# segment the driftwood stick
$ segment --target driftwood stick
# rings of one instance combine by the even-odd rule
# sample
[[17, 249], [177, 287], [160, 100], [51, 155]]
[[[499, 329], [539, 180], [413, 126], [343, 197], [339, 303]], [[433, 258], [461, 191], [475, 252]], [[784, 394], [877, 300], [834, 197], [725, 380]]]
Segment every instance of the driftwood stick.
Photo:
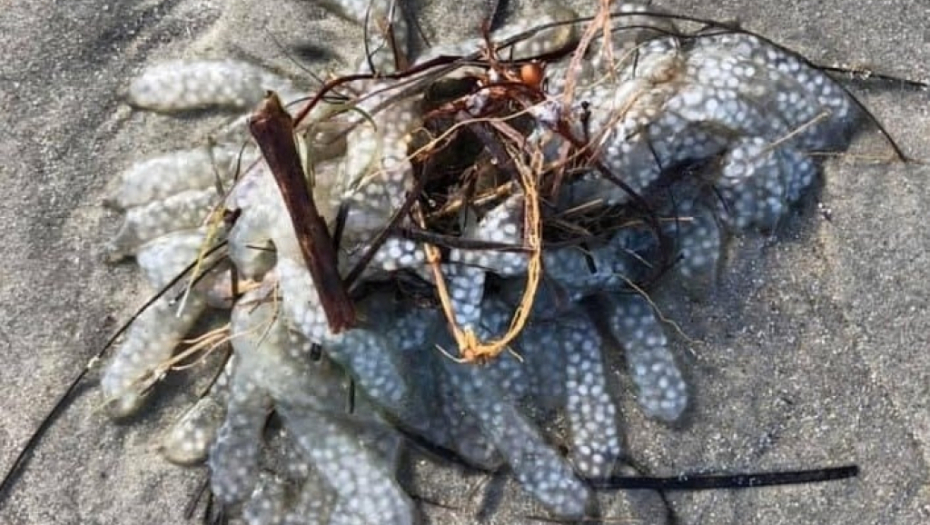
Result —
[[356, 313], [338, 270], [336, 253], [326, 224], [317, 209], [307, 185], [306, 179], [295, 144], [293, 119], [285, 110], [276, 94], [270, 91], [249, 120], [249, 128], [273, 174], [290, 215], [302, 254], [317, 291], [331, 331], [339, 333], [353, 326], [356, 320]]

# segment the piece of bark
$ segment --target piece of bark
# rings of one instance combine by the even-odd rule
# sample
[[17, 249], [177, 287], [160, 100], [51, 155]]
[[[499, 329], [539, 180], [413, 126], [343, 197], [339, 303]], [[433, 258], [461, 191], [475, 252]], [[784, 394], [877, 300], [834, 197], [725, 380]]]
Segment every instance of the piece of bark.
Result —
[[295, 145], [293, 120], [285, 110], [276, 94], [270, 91], [249, 120], [249, 128], [273, 174], [290, 215], [302, 254], [317, 291], [331, 331], [336, 334], [352, 327], [356, 320], [356, 313], [338, 270], [337, 257], [326, 223], [320, 215], [307, 185], [305, 174]]

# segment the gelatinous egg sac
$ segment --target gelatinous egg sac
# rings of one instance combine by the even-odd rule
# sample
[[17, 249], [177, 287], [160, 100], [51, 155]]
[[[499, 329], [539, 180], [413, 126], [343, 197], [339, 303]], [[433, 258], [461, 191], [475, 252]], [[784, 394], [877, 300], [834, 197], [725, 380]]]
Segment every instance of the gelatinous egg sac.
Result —
[[[113, 203], [126, 211], [122, 227], [109, 246], [114, 259], [133, 256], [153, 287], [162, 288], [195, 262], [193, 271], [135, 321], [104, 372], [102, 390], [114, 415], [138, 412], [150, 387], [178, 361], [178, 348], [204, 313], [221, 311], [227, 326], [181, 351], [195, 354], [228, 341], [233, 351], [217, 383], [168, 434], [163, 448], [169, 460], [187, 464], [207, 460], [212, 491], [220, 503], [249, 523], [414, 523], [415, 505], [397, 478], [401, 448], [413, 442], [445, 451], [462, 463], [484, 469], [507, 467], [525, 490], [557, 517], [576, 518], [592, 511], [594, 495], [586, 480], [611, 475], [622, 455], [616, 387], [610, 380], [610, 352], [623, 352], [639, 405], [649, 417], [674, 422], [688, 405], [688, 390], [647, 290], [672, 282], [697, 291], [713, 284], [726, 237], [753, 230], [772, 231], [812, 186], [818, 169], [808, 152], [843, 148], [855, 119], [854, 106], [834, 81], [796, 56], [750, 35], [724, 31], [681, 37], [669, 36], [670, 21], [639, 14], [638, 21], [662, 30], [617, 31], [610, 43], [596, 37], [577, 69], [570, 68], [572, 54], [552, 55], [543, 66], [449, 66], [441, 76], [431, 69], [400, 79], [357, 80], [339, 88], [349, 101], [322, 102], [298, 125], [298, 144], [318, 208], [333, 229], [339, 222], [338, 265], [341, 276], [368, 260], [351, 290], [359, 320], [349, 331], [331, 332], [280, 190], [241, 120], [210, 141], [139, 162], [124, 172]], [[303, 98], [309, 91], [258, 67], [232, 60], [174, 62], [152, 66], [131, 83], [129, 100], [138, 108], [167, 112], [219, 107], [250, 109], [271, 88], [286, 102]], [[520, 42], [505, 58], [519, 61], [576, 43], [586, 26], [559, 26]], [[409, 63], [480, 52], [485, 44], [479, 39], [408, 54]], [[390, 16], [390, 3], [329, 1], [351, 20]], [[457, 359], [464, 338], [481, 345], [508, 335], [515, 335], [493, 355], [474, 363]], [[383, 46], [357, 70], [391, 72], [395, 55]], [[530, 27], [526, 19], [505, 26], [492, 36], [499, 42]], [[575, 16], [563, 8], [533, 18], [533, 25]], [[407, 34], [395, 11], [395, 34]], [[542, 246], [535, 251], [532, 232], [538, 229]], [[627, 5], [620, 10], [632, 15], [643, 9]]]

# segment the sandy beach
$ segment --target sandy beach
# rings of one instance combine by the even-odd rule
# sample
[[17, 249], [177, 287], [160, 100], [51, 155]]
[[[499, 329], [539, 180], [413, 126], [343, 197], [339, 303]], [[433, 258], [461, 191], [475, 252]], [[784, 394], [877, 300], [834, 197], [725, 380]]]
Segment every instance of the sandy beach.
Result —
[[[822, 484], [750, 490], [668, 494], [667, 505], [652, 491], [603, 495], [603, 514], [626, 523], [670, 523], [669, 507], [680, 524], [917, 524], [930, 522], [930, 233], [923, 207], [930, 202], [930, 164], [896, 162], [881, 135], [868, 126], [857, 137], [847, 156], [825, 159], [821, 195], [772, 236], [734, 239], [716, 290], [699, 302], [668, 295], [659, 298], [662, 310], [693, 342], [679, 337], [675, 347], [692, 389], [692, 404], [682, 423], [670, 426], [644, 419], [632, 396], [630, 380], [618, 369], [626, 449], [651, 474], [672, 476], [685, 472], [744, 472], [856, 464], [863, 470], [857, 479]], [[121, 99], [128, 82], [144, 65], [170, 57], [244, 57], [305, 80], [299, 65], [319, 71], [358, 54], [357, 34], [307, 1], [287, 0], [250, 8], [247, 1], [10, 2], [0, 15], [0, 157], [2, 257], [0, 299], [0, 472], [5, 471], [59, 394], [147, 294], [133, 265], [105, 265], [102, 246], [118, 227], [120, 215], [101, 206], [116, 174], [140, 158], [186, 146], [206, 135], [218, 119], [196, 115], [178, 118], [132, 111]], [[55, 421], [11, 491], [0, 503], [0, 524], [183, 524], [185, 508], [206, 474], [203, 468], [177, 468], [158, 456], [160, 435], [195, 395], [196, 373], [170, 379], [139, 417], [117, 424], [105, 415], [96, 389], [97, 367], [66, 412]], [[930, 80], [930, 6], [925, 0], [878, 1], [808, 0], [782, 4], [764, 0], [725, 0], [697, 8], [683, 0], [658, 3], [670, 11], [737, 21], [825, 65], [842, 64], [925, 81]], [[543, 512], [511, 482], [417, 462], [414, 492], [449, 508], [424, 503], [423, 512], [435, 524], [530, 524]], [[896, 85], [855, 83], [852, 89], [912, 158], [930, 161], [930, 93]], [[442, 39], [473, 33], [481, 13], [464, 2], [419, 0], [425, 34]]]

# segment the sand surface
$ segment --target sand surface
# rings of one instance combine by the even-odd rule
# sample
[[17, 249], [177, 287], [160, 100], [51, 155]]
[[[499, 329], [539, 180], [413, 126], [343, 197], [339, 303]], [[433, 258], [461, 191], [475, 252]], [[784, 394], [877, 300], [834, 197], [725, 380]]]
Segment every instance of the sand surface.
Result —
[[[827, 161], [819, 211], [815, 203], [771, 239], [748, 239], [735, 243], [716, 292], [700, 303], [665, 300], [664, 309], [697, 344], [678, 344], [695, 399], [685, 421], [673, 428], [645, 420], [628, 394], [621, 405], [627, 445], [633, 456], [654, 474], [781, 469], [856, 463], [863, 469], [859, 479], [818, 485], [732, 492], [679, 493], [666, 496], [680, 523], [842, 524], [917, 524], [930, 522], [930, 238], [923, 207], [930, 202], [930, 166], [873, 161], [889, 151], [876, 132], [864, 132], [846, 158]], [[137, 113], [121, 102], [121, 91], [145, 63], [173, 57], [245, 57], [295, 75], [304, 75], [284, 50], [300, 46], [312, 69], [358, 54], [357, 33], [302, 1], [267, 2], [176, 0], [124, 2], [38, 2], [6, 2], [0, 18], [0, 159], [2, 255], [0, 293], [0, 471], [4, 471], [59, 394], [118, 325], [143, 301], [134, 267], [103, 264], [101, 246], [118, 226], [120, 216], [99, 206], [114, 176], [137, 159], [187, 145], [208, 132], [211, 122]], [[102, 414], [92, 375], [87, 387], [47, 434], [12, 491], [0, 503], [0, 524], [184, 524], [184, 509], [204, 475], [202, 470], [174, 468], [156, 453], [160, 434], [190, 398], [190, 389], [158, 396], [140, 418], [118, 426]], [[930, 79], [930, 5], [925, 0], [813, 1], [727, 0], [695, 8], [691, 2], [666, 0], [661, 6], [693, 14], [734, 19], [824, 63], [842, 62], [923, 80]], [[433, 523], [540, 523], [527, 516], [542, 513], [508, 483], [419, 464], [417, 492], [455, 508], [422, 507]], [[930, 94], [889, 86], [857, 92], [911, 156], [930, 160]], [[440, 40], [472, 31], [481, 17], [480, 1], [422, 0], [424, 31]], [[668, 523], [666, 507], [653, 493], [605, 496], [605, 513], [630, 523]]]

